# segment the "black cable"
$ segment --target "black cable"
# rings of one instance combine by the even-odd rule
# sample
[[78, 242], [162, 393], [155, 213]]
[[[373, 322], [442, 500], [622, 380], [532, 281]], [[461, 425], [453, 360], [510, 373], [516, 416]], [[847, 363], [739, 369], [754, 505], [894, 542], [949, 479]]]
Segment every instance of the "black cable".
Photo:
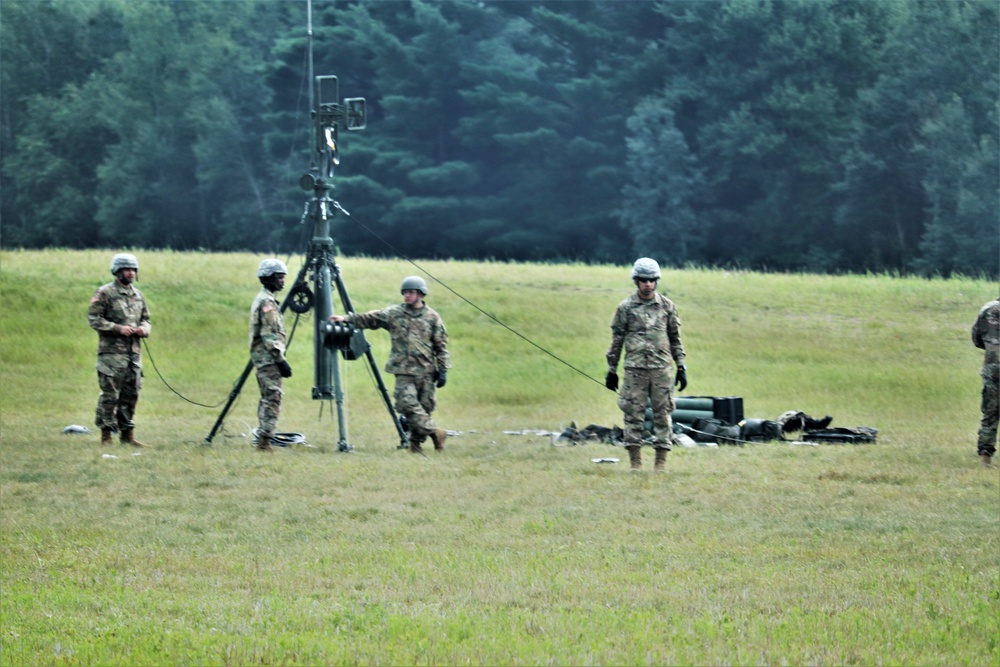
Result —
[[213, 409], [223, 405], [227, 399], [225, 399], [214, 405], [207, 405], [189, 399], [181, 394], [168, 383], [160, 372], [156, 365], [147, 342], [144, 338], [142, 342], [151, 363], [158, 376], [168, 389], [182, 399], [194, 405], [201, 407]]
[[[189, 399], [173, 388], [165, 379], [155, 363], [153, 356], [145, 339], [142, 339], [142, 343], [157, 375], [167, 388], [176, 395], [187, 402], [197, 406], [212, 409], [219, 407], [225, 403], [227, 398], [214, 405], [209, 405], [197, 402]], [[298, 324], [300, 315], [297, 313], [286, 347], [290, 346]]]
[[401, 258], [429, 276], [433, 280], [476, 310], [534, 347], [583, 376], [606, 388], [604, 381], [595, 378], [539, 345], [487, 312], [455, 290], [411, 259], [369, 227], [355, 218], [335, 200], [333, 206], [355, 221], [358, 225], [388, 247]]

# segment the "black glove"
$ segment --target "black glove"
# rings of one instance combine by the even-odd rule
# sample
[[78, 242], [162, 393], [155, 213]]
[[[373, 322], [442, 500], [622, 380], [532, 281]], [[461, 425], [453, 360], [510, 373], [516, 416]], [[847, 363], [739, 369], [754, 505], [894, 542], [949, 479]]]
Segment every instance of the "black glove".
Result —
[[683, 392], [687, 385], [686, 367], [682, 364], [678, 369], [676, 375], [675, 386], [678, 392]]
[[434, 371], [434, 380], [437, 388], [441, 388], [445, 386], [447, 381], [447, 370]]
[[287, 361], [283, 359], [277, 362], [278, 369], [280, 374], [282, 378], [288, 378], [292, 376], [292, 370], [290, 366]]
[[605, 383], [607, 388], [613, 391], [617, 391], [619, 384], [619, 377], [615, 371], [609, 371], [606, 376]]

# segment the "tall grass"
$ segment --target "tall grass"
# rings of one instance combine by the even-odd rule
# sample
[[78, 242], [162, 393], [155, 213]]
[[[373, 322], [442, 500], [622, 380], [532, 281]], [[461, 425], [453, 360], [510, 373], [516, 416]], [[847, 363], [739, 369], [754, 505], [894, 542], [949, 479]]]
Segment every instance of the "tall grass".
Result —
[[[448, 325], [454, 369], [439, 396], [438, 423], [457, 432], [444, 452], [421, 459], [402, 451], [363, 361], [345, 366], [351, 454], [336, 453], [337, 427], [330, 406], [311, 401], [312, 319], [301, 318], [289, 354], [293, 368], [279, 429], [303, 432], [309, 444], [267, 456], [253, 452], [246, 434], [255, 423], [256, 387], [248, 382], [211, 447], [202, 443], [221, 411], [188, 404], [168, 389], [147, 358], [136, 434], [153, 449], [100, 448], [96, 436], [62, 435], [65, 424], [92, 424], [97, 391], [93, 367], [97, 336], [86, 326], [86, 306], [93, 289], [107, 280], [111, 252], [48, 251], [0, 253], [0, 557], [0, 660], [2, 664], [775, 664], [996, 664], [1000, 658], [1000, 487], [997, 471], [979, 468], [975, 455], [980, 358], [967, 333], [980, 305], [996, 295], [996, 285], [975, 279], [927, 280], [873, 276], [832, 277], [689, 270], [666, 272], [662, 286], [680, 307], [692, 395], [742, 395], [748, 417], [774, 418], [789, 408], [880, 429], [877, 445], [804, 447], [781, 443], [674, 450], [664, 476], [590, 461], [623, 453], [607, 445], [553, 447], [548, 439], [503, 431], [622, 423], [613, 395], [601, 386], [611, 313], [630, 290], [626, 267], [427, 262], [419, 270], [401, 261], [342, 258], [344, 279], [359, 311], [396, 302], [402, 276], [428, 272], [462, 296], [431, 280], [430, 301]], [[246, 323], [259, 257], [243, 254], [140, 252], [140, 282], [154, 319], [149, 351], [166, 381], [187, 398], [212, 406], [225, 399], [247, 360]], [[556, 360], [481, 314], [464, 297], [562, 360]], [[389, 346], [385, 332], [370, 332], [376, 358], [384, 363]]]

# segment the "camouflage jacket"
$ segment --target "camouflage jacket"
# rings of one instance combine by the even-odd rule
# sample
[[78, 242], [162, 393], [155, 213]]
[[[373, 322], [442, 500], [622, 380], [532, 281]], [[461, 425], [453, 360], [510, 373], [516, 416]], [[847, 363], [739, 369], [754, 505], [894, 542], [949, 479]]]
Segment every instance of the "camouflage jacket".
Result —
[[117, 280], [104, 285], [97, 289], [91, 299], [88, 311], [88, 324], [99, 333], [98, 354], [126, 354], [141, 355], [141, 338], [137, 336], [126, 336], [121, 333], [124, 327], [140, 327], [148, 337], [151, 331], [150, 317], [143, 294], [133, 285], [122, 285]]
[[450, 368], [449, 354], [447, 349], [448, 335], [440, 315], [426, 304], [421, 308], [413, 308], [401, 303], [380, 310], [363, 313], [351, 313], [346, 316], [348, 322], [363, 329], [387, 329], [391, 337], [391, 352], [385, 368], [386, 372], [396, 375], [423, 375]]
[[976, 347], [985, 350], [984, 366], [1000, 363], [1000, 300], [994, 300], [983, 306], [971, 331], [972, 342]]
[[620, 303], [611, 322], [612, 340], [606, 356], [609, 369], [616, 369], [624, 346], [625, 351], [624, 368], [653, 369], [669, 368], [672, 362], [678, 366], [684, 363], [685, 355], [680, 334], [681, 322], [676, 308], [672, 301], [658, 293], [648, 300], [643, 300], [635, 293]]
[[258, 368], [277, 363], [285, 358], [286, 340], [286, 333], [279, 305], [273, 293], [263, 286], [254, 301], [250, 311], [249, 328], [249, 339], [251, 358], [252, 363]]

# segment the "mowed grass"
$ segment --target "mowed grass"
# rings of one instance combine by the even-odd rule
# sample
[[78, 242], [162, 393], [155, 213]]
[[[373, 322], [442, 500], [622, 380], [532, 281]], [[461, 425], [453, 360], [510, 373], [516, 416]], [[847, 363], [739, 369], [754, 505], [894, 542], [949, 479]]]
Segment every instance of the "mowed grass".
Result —
[[[279, 430], [304, 433], [309, 445], [258, 455], [246, 436], [256, 422], [257, 389], [252, 375], [210, 447], [203, 443], [222, 409], [193, 406], [168, 389], [147, 355], [137, 434], [151, 449], [100, 448], [97, 435], [63, 435], [66, 424], [94, 425], [96, 336], [85, 323], [92, 290], [109, 279], [111, 251], [0, 252], [0, 556], [0, 664], [68, 664], [947, 664], [996, 665], [1000, 659], [1000, 472], [979, 467], [975, 451], [981, 356], [969, 342], [969, 326], [998, 286], [982, 279], [925, 280], [882, 276], [827, 277], [696, 270], [665, 271], [662, 288], [680, 307], [692, 395], [742, 396], [747, 416], [772, 419], [789, 409], [834, 417], [833, 425], [878, 427], [878, 444], [801, 446], [779, 443], [674, 450], [664, 475], [629, 473], [623, 464], [594, 464], [591, 458], [627, 456], [606, 444], [554, 447], [547, 437], [504, 432], [621, 423], [614, 396], [602, 386], [611, 312], [631, 290], [627, 267], [446, 262], [339, 259], [346, 284], [358, 311], [399, 302], [398, 285], [406, 274], [430, 275], [563, 361], [557, 360], [496, 323], [432, 278], [430, 301], [448, 324], [454, 366], [435, 413], [438, 424], [459, 432], [442, 453], [419, 458], [397, 449], [398, 439], [364, 361], [344, 365], [350, 454], [337, 452], [336, 408], [312, 400], [312, 318], [300, 318], [289, 354], [293, 369]], [[190, 400], [213, 406], [226, 399], [247, 360], [247, 319], [260, 255], [139, 252], [140, 280], [154, 319], [149, 351], [165, 381]], [[386, 332], [368, 332], [379, 365], [389, 353]]]

